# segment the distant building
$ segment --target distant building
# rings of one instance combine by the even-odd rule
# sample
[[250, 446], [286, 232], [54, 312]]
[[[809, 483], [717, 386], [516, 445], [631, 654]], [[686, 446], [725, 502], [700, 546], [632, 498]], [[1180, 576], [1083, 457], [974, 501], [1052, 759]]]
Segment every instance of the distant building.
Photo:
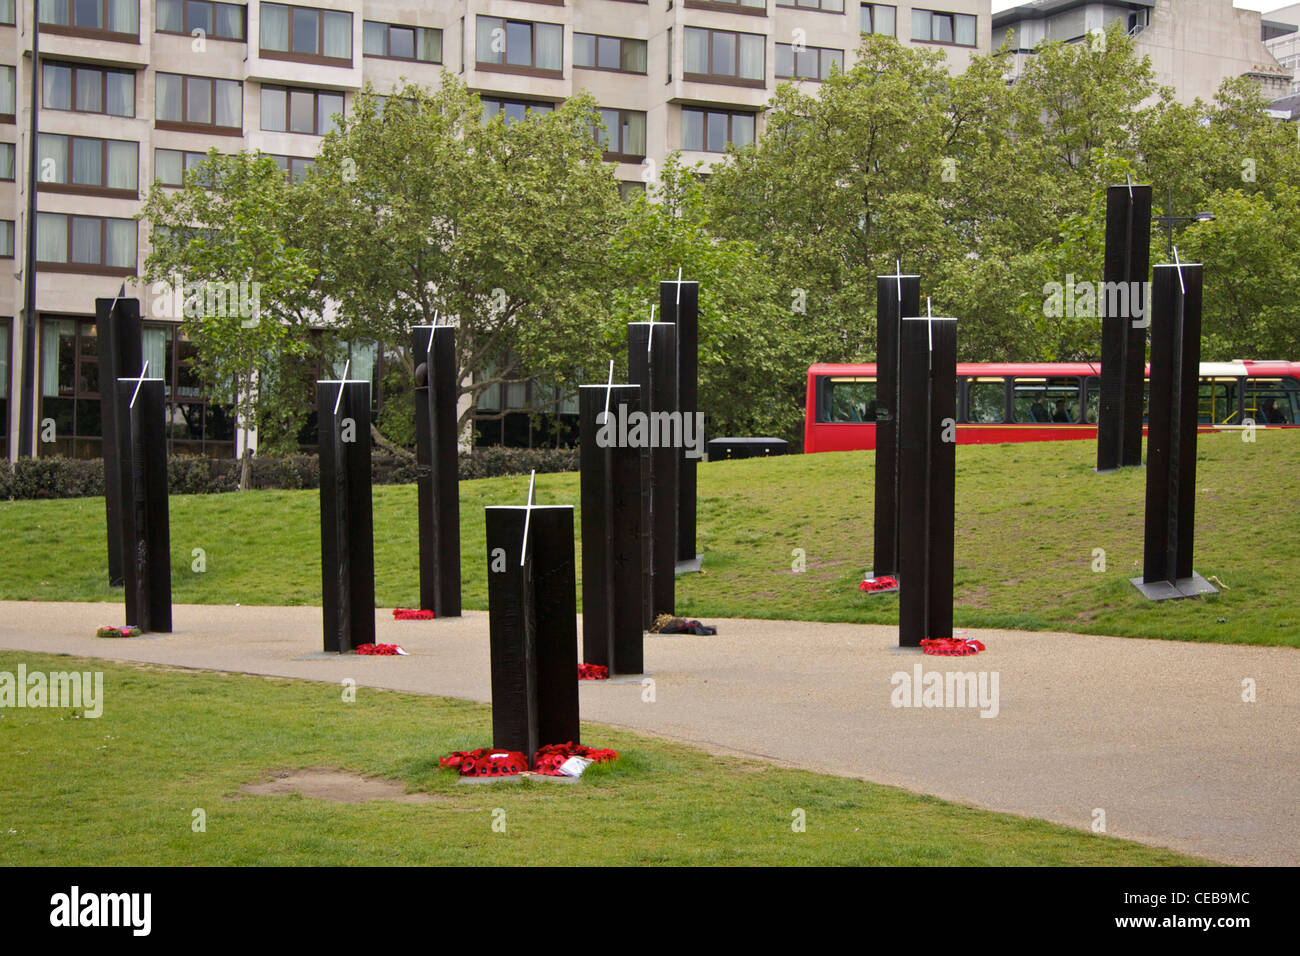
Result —
[[1270, 99], [1285, 95], [1291, 89], [1292, 69], [1281, 65], [1265, 42], [1260, 12], [1234, 8], [1232, 0], [1134, 0], [1124, 3], [1090, 2], [1086, 0], [1038, 0], [994, 13], [992, 42], [995, 49], [1010, 37], [1015, 56], [1014, 75], [1018, 76], [1035, 47], [1046, 39], [1081, 43], [1118, 20], [1135, 40], [1136, 55], [1149, 57], [1157, 83], [1173, 88], [1179, 102], [1211, 101], [1224, 78], [1250, 76]]
[[1266, 46], [1283, 68], [1292, 72], [1290, 93], [1300, 93], [1300, 80], [1296, 77], [1300, 69], [1300, 3], [1268, 12], [1268, 19], [1262, 21], [1262, 35]]

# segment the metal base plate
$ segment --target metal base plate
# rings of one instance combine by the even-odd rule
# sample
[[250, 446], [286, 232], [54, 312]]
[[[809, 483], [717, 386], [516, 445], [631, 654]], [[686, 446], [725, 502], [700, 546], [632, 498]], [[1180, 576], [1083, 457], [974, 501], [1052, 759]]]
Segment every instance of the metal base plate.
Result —
[[1178, 579], [1174, 584], [1167, 581], [1144, 582], [1142, 577], [1130, 578], [1131, 583], [1149, 600], [1158, 601], [1195, 597], [1205, 594], [1216, 594], [1220, 592], [1198, 573], [1194, 572], [1191, 577]]
[[697, 554], [694, 559], [682, 560], [678, 560], [675, 565], [675, 575], [694, 573], [698, 573], [701, 571], [702, 559], [702, 554]]

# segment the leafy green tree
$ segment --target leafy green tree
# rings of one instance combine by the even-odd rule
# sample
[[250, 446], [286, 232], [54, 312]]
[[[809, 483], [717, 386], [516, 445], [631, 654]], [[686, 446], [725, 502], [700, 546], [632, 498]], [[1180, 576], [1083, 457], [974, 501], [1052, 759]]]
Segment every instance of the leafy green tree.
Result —
[[[320, 257], [303, 244], [297, 224], [295, 190], [272, 159], [252, 152], [220, 155], [213, 149], [204, 162], [187, 173], [183, 189], [171, 190], [154, 183], [138, 216], [150, 226], [151, 251], [144, 264], [144, 277], [158, 292], [179, 287], [184, 295], [182, 330], [195, 345], [194, 367], [209, 397], [233, 403], [240, 427], [257, 430], [268, 450], [280, 450], [297, 432], [286, 419], [287, 405], [273, 401], [276, 383], [292, 381], [312, 347], [307, 328], [321, 314], [323, 303], [319, 289]], [[249, 487], [253, 449], [243, 449], [240, 489]]]

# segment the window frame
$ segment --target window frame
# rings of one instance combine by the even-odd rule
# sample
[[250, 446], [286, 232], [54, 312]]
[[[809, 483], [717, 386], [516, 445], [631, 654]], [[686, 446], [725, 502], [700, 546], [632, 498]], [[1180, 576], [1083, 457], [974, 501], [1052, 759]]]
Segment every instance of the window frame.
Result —
[[[443, 28], [406, 24], [396, 24], [385, 21], [363, 20], [362, 49], [362, 58], [379, 59], [433, 65], [444, 65], [445, 51], [445, 38]], [[365, 27], [371, 23], [384, 27], [384, 43], [386, 51], [391, 50], [390, 34], [393, 28], [413, 31], [416, 35], [413, 40], [413, 49], [418, 51], [419, 43], [418, 35], [421, 30], [438, 33], [439, 58], [435, 60], [421, 59], [417, 56], [408, 57], [396, 56], [387, 51], [383, 54], [374, 54], [365, 52]]]
[[8, 70], [10, 74], [9, 84], [9, 89], [13, 91], [15, 112], [0, 112], [0, 124], [16, 124], [16, 111], [17, 95], [16, 84], [17, 78], [16, 71], [16, 67], [12, 65], [0, 64], [0, 69]]
[[[622, 141], [622, 129], [624, 118], [633, 115], [641, 117], [643, 123], [642, 136], [644, 141], [647, 137], [648, 118], [646, 111], [611, 107], [597, 107], [598, 117], [601, 112], [612, 112], [617, 114], [617, 128], [614, 132], [618, 147], [625, 145]], [[606, 150], [602, 154], [605, 162], [643, 163], [646, 155], [645, 151], [640, 154]], [[597, 144], [602, 144], [599, 129], [593, 128]]]
[[[95, 196], [108, 198], [139, 199], [139, 142], [132, 140], [119, 140], [68, 133], [50, 132], [39, 132], [37, 137], [59, 137], [65, 141], [64, 156], [68, 181], [61, 183], [44, 181], [37, 177], [37, 192], [44, 192]], [[109, 177], [109, 143], [128, 143], [136, 147], [135, 166], [136, 187], [132, 189], [121, 189], [102, 185], [80, 184], [71, 182], [73, 142], [79, 140], [101, 143], [101, 161], [100, 168], [101, 182], [107, 182]]]
[[[817, 6], [806, 6], [796, 0], [775, 0], [775, 6], [780, 8], [794, 10], [801, 13], [812, 12], [828, 13], [834, 15], [847, 15], [847, 0], [839, 0], [841, 7], [839, 11], [826, 9], [821, 5], [826, 0], [818, 0]], [[870, 6], [870, 4], [863, 4], [863, 6]]]
[[[648, 41], [643, 39], [619, 37], [607, 35], [574, 31], [572, 35], [572, 65], [574, 69], [579, 69], [614, 73], [623, 75], [648, 76], [649, 69], [648, 46]], [[646, 47], [646, 69], [641, 71], [625, 70], [620, 67], [616, 69], [599, 66], [599, 43], [601, 39], [618, 41], [619, 45], [619, 63], [623, 63], [623, 43], [640, 43]], [[579, 64], [577, 60], [577, 43], [580, 36], [593, 38], [594, 64], [590, 66]]]
[[[805, 52], [811, 52], [815, 51], [818, 55], [818, 76], [814, 77], [799, 76], [796, 71], [795, 75], [784, 76], [774, 72], [774, 77], [778, 80], [801, 82], [825, 82], [828, 77], [822, 77], [823, 65], [823, 54], [838, 54], [839, 69], [844, 70], [845, 56], [845, 51], [841, 49], [817, 47], [805, 44]], [[793, 44], [775, 43], [774, 48], [774, 56], [773, 61], [774, 71], [777, 69], [777, 48], [788, 47], [792, 50], [792, 63], [797, 72], [799, 52], [793, 50]]]
[[[246, 43], [248, 34], [248, 5], [244, 4], [223, 2], [225, 0], [180, 0], [182, 8], [182, 24], [186, 23], [189, 3], [195, 3], [212, 8], [214, 31], [205, 33], [205, 39], [213, 39], [228, 42]], [[215, 15], [217, 6], [225, 6], [237, 8], [241, 11], [240, 20], [242, 35], [238, 37], [231, 37], [218, 34], [215, 30], [217, 20]], [[193, 37], [193, 32], [189, 30], [176, 31], [160, 28], [157, 24], [162, 5], [155, 0], [155, 33], [171, 36]]]
[[[139, 223], [135, 220], [118, 217], [75, 213], [40, 211], [37, 216], [62, 216], [65, 220], [65, 249], [67, 257], [63, 262], [36, 260], [36, 271], [115, 276], [131, 276], [135, 274], [140, 252]], [[109, 220], [131, 223], [135, 228], [135, 262], [129, 266], [109, 266], [102, 263], [108, 248], [107, 237], [107, 224]], [[71, 218], [99, 220], [100, 226], [100, 262], [96, 264], [72, 262], [73, 231], [71, 225]], [[39, 231], [39, 217], [37, 225]]]
[[[978, 15], [931, 9], [927, 8], [914, 7], [910, 10], [914, 18], [917, 13], [929, 13], [930, 17], [929, 38], [919, 38], [915, 36], [915, 21], [913, 18], [913, 27], [910, 39], [913, 42], [955, 47], [963, 49], [978, 49]], [[956, 42], [956, 30], [957, 18], [965, 17], [975, 21], [974, 26], [975, 40], [970, 44]], [[945, 17], [951, 19], [953, 40], [949, 41], [932, 39], [934, 32], [935, 17]]]
[[288, 36], [289, 51], [268, 50], [262, 47], [261, 40], [262, 18], [259, 8], [259, 34], [258, 51], [260, 58], [329, 66], [344, 66], [352, 68], [355, 55], [353, 11], [319, 8], [304, 5], [275, 2], [262, 3], [259, 7], [275, 6], [284, 7], [287, 11], [303, 10], [315, 13], [317, 21], [317, 49], [321, 50], [325, 48], [324, 26], [326, 13], [342, 14], [349, 17], [349, 53], [347, 57], [334, 57], [319, 53], [300, 53], [292, 50], [294, 37], [292, 17], [292, 12], [289, 13]]
[[[559, 106], [558, 102], [543, 100], [527, 100], [503, 96], [480, 96], [480, 105], [487, 103], [498, 103], [498, 108], [495, 115], [505, 116], [505, 109], [507, 105], [520, 106], [524, 107], [525, 111], [532, 110], [536, 111], [536, 107], [545, 107], [545, 109], [538, 111], [538, 115], [553, 112]], [[485, 123], [491, 121], [485, 114], [482, 121]], [[504, 122], [509, 122], [508, 117]]]
[[[242, 81], [216, 77], [171, 73], [159, 70], [155, 75], [155, 111], [154, 128], [184, 132], [198, 132], [214, 135], [243, 136], [244, 108], [244, 85]], [[188, 113], [190, 80], [199, 81], [207, 81], [211, 83], [210, 105], [211, 114], [215, 119], [217, 99], [216, 95], [218, 83], [235, 83], [239, 90], [240, 125], [236, 127], [219, 126], [214, 122], [209, 124], [193, 122], [183, 119]], [[157, 79], [164, 76], [179, 77], [182, 81], [180, 112], [182, 120], [169, 120], [157, 118], [158, 101], [157, 94]]]
[[[136, 18], [136, 29], [133, 33], [110, 30], [105, 28], [81, 27], [72, 23], [76, 5], [74, 0], [37, 0], [42, 4], [47, 3], [66, 6], [68, 24], [47, 23], [40, 20], [39, 9], [36, 14], [37, 30], [48, 34], [90, 38], [122, 42], [140, 43], [140, 0], [135, 0]], [[99, 0], [102, 23], [108, 23], [108, 9], [113, 0]]]
[[[478, 13], [475, 20], [475, 68], [481, 71], [494, 72], [537, 77], [562, 79], [564, 75], [563, 53], [564, 49], [564, 25], [545, 21], [532, 21]], [[507, 43], [501, 52], [502, 63], [485, 62], [479, 59], [478, 29], [479, 21], [484, 19], [499, 21], [506, 34]], [[561, 63], [559, 69], [550, 69], [537, 67], [538, 32], [534, 27], [541, 25], [559, 28], [561, 32], [561, 41], [560, 45]], [[509, 54], [508, 37], [508, 27], [510, 23], [528, 25], [530, 34], [530, 65], [511, 64], [504, 61]]]
[[[890, 36], [897, 38], [898, 34], [898, 7], [894, 4], [860, 3], [859, 34]], [[894, 28], [892, 32], [885, 33], [876, 29], [875, 11], [879, 8], [886, 8], [893, 11], [894, 19]], [[870, 13], [872, 30], [862, 30], [861, 18], [864, 13]]]
[[[747, 145], [751, 145], [758, 140], [757, 118], [758, 112], [718, 108], [683, 106], [681, 110], [683, 119], [682, 142], [681, 149], [699, 152], [708, 152], [717, 155], [724, 155], [729, 147], [734, 145], [734, 140], [732, 134], [734, 119], [738, 116], [750, 117], [754, 124], [753, 137]], [[726, 141], [722, 150], [718, 151], [708, 149], [708, 116], [713, 113], [726, 115], [728, 119]], [[685, 143], [685, 116], [688, 112], [699, 113], [705, 117], [704, 124], [704, 146], [698, 148], [689, 146]]]
[[[43, 60], [41, 66], [41, 109], [46, 110], [108, 116], [126, 119], [137, 119], [136, 107], [139, 96], [136, 70], [100, 66], [93, 64], [54, 60]], [[107, 75], [111, 73], [131, 76], [132, 82], [132, 112], [128, 115], [107, 112]], [[70, 69], [69, 96], [70, 106], [66, 108], [49, 105], [46, 101], [45, 70], [51, 67]], [[77, 73], [82, 70], [93, 71], [101, 75], [100, 85], [102, 110], [77, 109]]]
[[[766, 89], [767, 59], [767, 37], [762, 34], [751, 34], [746, 32], [688, 25], [685, 29], [683, 40], [683, 81], [710, 83], [737, 86], [758, 89]], [[763, 70], [764, 76], [760, 79], [743, 78], [739, 75], [741, 56], [741, 44], [739, 38], [743, 36], [756, 36], [762, 38], [764, 57]], [[689, 72], [686, 68], [686, 45], [689, 41], [685, 34], [692, 30], [704, 31], [708, 36], [708, 67], [710, 72], [702, 74]], [[713, 57], [714, 49], [713, 38], [715, 34], [729, 34], [735, 38], [735, 73], [731, 75], [712, 72], [714, 65]]]
[[768, 16], [767, 4], [765, 0], [761, 7], [743, 4], [742, 0], [685, 0], [684, 7], [686, 8], [762, 17]]
[[[262, 131], [286, 133], [297, 135], [323, 136], [327, 133], [321, 131], [320, 97], [324, 95], [340, 97], [341, 109], [337, 111], [340, 116], [345, 115], [346, 103], [346, 94], [340, 91], [280, 85], [281, 84], [261, 84], [259, 92], [259, 127]], [[312, 94], [313, 100], [313, 124], [314, 132], [309, 133], [289, 128], [291, 115], [290, 94], [295, 92]], [[267, 91], [279, 91], [285, 95], [285, 130], [264, 127], [265, 113], [261, 108], [261, 98]]]

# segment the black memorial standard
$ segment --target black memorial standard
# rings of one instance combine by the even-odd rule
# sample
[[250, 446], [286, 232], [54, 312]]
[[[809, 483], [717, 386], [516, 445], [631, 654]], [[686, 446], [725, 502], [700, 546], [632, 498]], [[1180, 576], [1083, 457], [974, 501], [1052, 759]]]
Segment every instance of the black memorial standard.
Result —
[[[642, 447], [642, 543], [644, 588], [643, 627], [650, 628], [659, 614], [674, 614], [677, 549], [680, 449], [660, 440], [657, 447]], [[648, 430], [662, 439], [664, 431], [657, 423], [678, 419], [677, 396], [676, 333], [672, 323], [639, 322], [628, 325], [629, 379], [641, 389], [641, 408], [651, 416]]]
[[115, 385], [118, 516], [117, 534], [123, 559], [126, 624], [139, 627], [142, 632], [172, 632], [172, 618], [168, 485], [165, 422], [165, 384], [162, 378], [118, 378]]
[[877, 277], [877, 351], [876, 424], [873, 576], [898, 575], [898, 529], [897, 518], [899, 503], [898, 446], [900, 344], [902, 316], [916, 316], [920, 310], [920, 276], [898, 275]]
[[437, 618], [461, 615], [460, 547], [457, 426], [457, 370], [454, 326], [416, 326], [411, 332], [411, 347], [415, 369], [415, 410], [419, 544], [420, 608], [432, 611]]

